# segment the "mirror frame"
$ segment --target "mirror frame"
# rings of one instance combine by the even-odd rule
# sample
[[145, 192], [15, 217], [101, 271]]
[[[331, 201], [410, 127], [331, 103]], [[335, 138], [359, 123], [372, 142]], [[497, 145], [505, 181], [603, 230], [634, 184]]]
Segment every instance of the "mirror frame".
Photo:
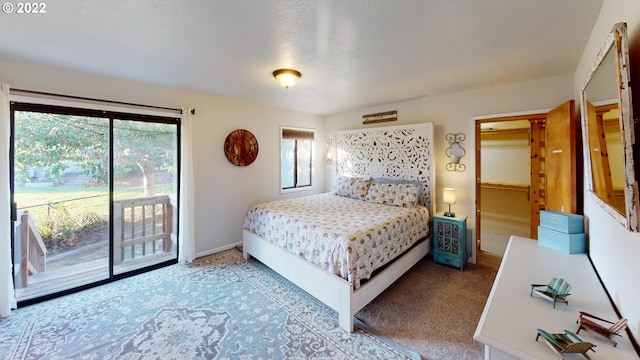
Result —
[[[602, 48], [598, 53], [594, 63], [590, 69], [584, 82], [580, 89], [582, 126], [584, 150], [584, 155], [587, 162], [585, 169], [585, 178], [589, 179], [588, 190], [593, 200], [607, 212], [630, 231], [639, 232], [640, 228], [638, 192], [638, 186], [635, 174], [634, 157], [633, 151], [635, 142], [634, 123], [632, 111], [632, 97], [630, 84], [629, 53], [626, 29], [626, 23], [622, 22], [614, 25]], [[587, 86], [610, 49], [615, 51], [617, 70], [619, 120], [621, 132], [621, 143], [624, 154], [623, 164], [624, 172], [625, 215], [623, 215], [611, 205], [600, 198], [594, 191], [593, 166], [590, 153], [588, 125], [586, 106], [586, 90]]]

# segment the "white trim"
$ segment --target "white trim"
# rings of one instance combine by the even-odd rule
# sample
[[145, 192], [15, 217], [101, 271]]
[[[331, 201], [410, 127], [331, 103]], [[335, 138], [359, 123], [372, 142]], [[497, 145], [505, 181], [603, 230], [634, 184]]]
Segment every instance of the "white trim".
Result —
[[491, 115], [473, 116], [474, 126], [476, 121], [480, 120], [484, 120], [496, 118], [500, 118], [520, 116], [524, 116], [540, 114], [545, 114], [552, 110], [552, 107], [547, 109], [531, 110], [515, 112], [495, 114]]
[[236, 247], [239, 247], [243, 245], [242, 241], [231, 244], [219, 247], [205, 251], [196, 253], [195, 258], [193, 259], [195, 259], [211, 255], [225, 251], [232, 249]]
[[10, 106], [9, 99], [10, 87], [8, 84], [0, 83], [0, 168], [2, 168], [0, 179], [0, 317], [2, 317], [10, 315], [11, 310], [17, 307], [14, 288], [13, 273], [13, 265], [11, 255], [12, 250], [11, 245], [11, 227], [14, 224], [9, 220], [11, 219], [10, 194], [9, 161], [10, 157]]
[[299, 187], [283, 189], [280, 190], [280, 194], [296, 193], [297, 192], [309, 191], [316, 190], [317, 187], [314, 185], [310, 185], [312, 186]]

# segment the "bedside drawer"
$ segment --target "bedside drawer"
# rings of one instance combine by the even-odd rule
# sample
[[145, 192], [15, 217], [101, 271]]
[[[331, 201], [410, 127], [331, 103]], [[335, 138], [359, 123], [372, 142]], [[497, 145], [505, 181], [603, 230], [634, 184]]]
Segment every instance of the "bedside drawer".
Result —
[[449, 253], [435, 252], [434, 255], [434, 262], [447, 265], [453, 266], [458, 268], [462, 268], [462, 262], [460, 256], [455, 256]]

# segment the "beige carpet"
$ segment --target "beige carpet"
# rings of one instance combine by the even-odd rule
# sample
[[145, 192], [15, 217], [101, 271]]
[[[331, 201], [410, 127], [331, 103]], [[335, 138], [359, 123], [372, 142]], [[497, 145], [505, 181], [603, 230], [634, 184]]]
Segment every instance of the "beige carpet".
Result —
[[472, 339], [498, 269], [482, 265], [468, 264], [463, 271], [440, 264], [434, 264], [432, 256], [428, 255], [386, 291], [355, 315], [374, 331], [409, 349], [419, 353], [425, 359], [484, 359], [483, 346]]
[[492, 232], [482, 231], [481, 236], [481, 250], [489, 253], [494, 255], [502, 257], [504, 254], [510, 238], [510, 235], [506, 235]]

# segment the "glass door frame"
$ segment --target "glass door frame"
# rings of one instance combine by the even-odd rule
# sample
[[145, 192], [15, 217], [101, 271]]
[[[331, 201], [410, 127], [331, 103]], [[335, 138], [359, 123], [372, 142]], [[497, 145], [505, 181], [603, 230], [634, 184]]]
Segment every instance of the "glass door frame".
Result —
[[[12, 274], [16, 274], [15, 248], [16, 236], [14, 223], [17, 219], [17, 206], [15, 198], [15, 111], [22, 111], [102, 118], [108, 120], [109, 126], [108, 148], [109, 160], [108, 200], [109, 204], [108, 225], [108, 239], [109, 245], [108, 264], [109, 276], [105, 279], [91, 282], [74, 288], [56, 292], [37, 297], [24, 300], [18, 300], [18, 307], [25, 306], [104, 284], [177, 263], [179, 255], [178, 235], [180, 230], [179, 225], [180, 182], [181, 136], [181, 118], [175, 114], [170, 117], [115, 111], [109, 111], [79, 107], [54, 105], [16, 101], [11, 100], [10, 105], [10, 123], [9, 166], [11, 213], [11, 246]], [[176, 154], [175, 158], [176, 164], [175, 194], [176, 200], [175, 222], [174, 226], [176, 242], [175, 256], [171, 259], [118, 274], [114, 274], [114, 260], [113, 255], [114, 237], [114, 212], [113, 208], [114, 198], [114, 120], [138, 121], [149, 123], [162, 123], [176, 126]]]

